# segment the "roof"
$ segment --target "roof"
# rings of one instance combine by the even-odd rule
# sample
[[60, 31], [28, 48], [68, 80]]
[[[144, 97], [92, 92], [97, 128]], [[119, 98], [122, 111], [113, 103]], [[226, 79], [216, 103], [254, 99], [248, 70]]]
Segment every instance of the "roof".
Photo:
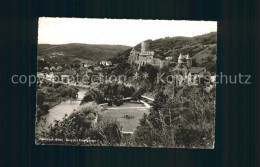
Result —
[[189, 71], [194, 74], [197, 74], [203, 71], [204, 70], [206, 69], [202, 67], [194, 67], [189, 70]]
[[179, 59], [190, 59], [190, 58], [189, 54], [183, 55], [182, 56], [181, 52], [178, 58]]
[[110, 61], [105, 62], [109, 65], [112, 65], [112, 62]]

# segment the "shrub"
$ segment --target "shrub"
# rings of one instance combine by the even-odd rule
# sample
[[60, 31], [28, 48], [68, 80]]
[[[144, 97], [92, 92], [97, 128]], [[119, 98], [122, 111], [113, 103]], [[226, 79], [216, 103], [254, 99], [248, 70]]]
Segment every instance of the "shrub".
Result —
[[90, 95], [92, 94], [85, 94], [80, 104], [81, 105], [85, 103], [86, 103], [90, 102], [94, 100], [92, 96]]
[[143, 95], [146, 91], [144, 87], [142, 87], [136, 91], [132, 96], [132, 99], [135, 100], [140, 100], [141, 99], [141, 95]]
[[50, 108], [50, 105], [48, 103], [44, 102], [43, 104], [39, 106], [41, 110], [45, 112], [45, 113], [49, 113], [48, 112]]
[[50, 126], [50, 130], [48, 134], [47, 133], [48, 137], [53, 138], [58, 138], [63, 139], [67, 138], [72, 139], [84, 139], [89, 137], [90, 130], [93, 125], [96, 118], [97, 114], [100, 110], [99, 106], [93, 103], [94, 104], [87, 104], [80, 106], [77, 110], [67, 117], [64, 117], [62, 121], [56, 121], [54, 125]]
[[103, 120], [97, 124], [97, 126], [94, 130], [94, 131], [96, 135], [98, 131], [100, 135], [93, 136], [93, 139], [101, 141], [102, 144], [107, 145], [113, 145], [120, 144], [121, 140], [121, 131], [120, 133], [121, 128], [119, 122], [115, 121], [117, 120], [109, 119], [105, 119]]
[[39, 90], [38, 90], [36, 95], [37, 97], [36, 96], [37, 103], [40, 107], [41, 106], [45, 100], [46, 99], [45, 94], [45, 93]]
[[122, 105], [123, 103], [123, 96], [117, 96], [114, 100], [114, 104], [118, 106]]
[[[101, 109], [96, 103], [89, 103], [83, 105], [70, 115], [65, 117], [60, 121], [55, 121], [55, 124], [49, 127], [49, 131], [45, 132], [41, 135], [49, 138], [70, 139], [85, 139], [96, 140], [96, 143], [85, 143], [91, 145], [115, 145], [120, 144], [121, 140], [121, 131], [120, 133], [121, 128], [119, 123], [115, 120], [99, 118], [97, 122], [95, 121], [97, 116]], [[83, 143], [74, 142], [75, 145]]]
[[206, 147], [209, 145], [213, 146], [213, 139], [210, 132], [206, 129], [188, 128], [182, 127], [176, 130], [175, 139], [176, 145], [179, 147], [184, 147], [188, 148], [195, 147]]

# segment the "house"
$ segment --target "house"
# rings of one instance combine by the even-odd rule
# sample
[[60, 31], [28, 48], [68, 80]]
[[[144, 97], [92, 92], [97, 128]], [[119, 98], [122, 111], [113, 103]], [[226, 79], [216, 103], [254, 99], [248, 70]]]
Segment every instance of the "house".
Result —
[[49, 67], [44, 67], [44, 70], [49, 70]]
[[37, 78], [45, 78], [45, 74], [43, 73], [37, 72]]
[[207, 70], [205, 68], [201, 67], [194, 67], [190, 68], [188, 73], [186, 75], [187, 80], [188, 78], [188, 83], [192, 85], [197, 85], [201, 83], [198, 83], [198, 79], [199, 80], [205, 76], [207, 74], [208, 74]]
[[81, 65], [82, 68], [87, 68], [91, 65], [88, 65], [86, 62], [82, 62]]
[[99, 66], [94, 66], [94, 71], [101, 71], [103, 69]]
[[46, 76], [45, 76], [47, 80], [53, 80], [54, 77], [54, 73], [52, 72], [48, 73], [50, 74], [46, 74]]
[[167, 59], [168, 61], [174, 59], [171, 57], [165, 57], [166, 61]]
[[47, 72], [49, 72], [49, 67], [44, 67], [44, 71]]
[[210, 79], [212, 83], [216, 83], [216, 75], [212, 76], [211, 75]]
[[56, 69], [56, 71], [61, 71], [62, 69], [61, 65], [60, 67], [59, 65]]
[[54, 71], [56, 68], [53, 66], [51, 66], [50, 69], [50, 71]]
[[112, 66], [113, 65], [111, 61], [102, 61], [101, 60], [100, 65], [107, 66]]
[[193, 67], [189, 69], [189, 73], [192, 73], [190, 74], [195, 76], [196, 74], [196, 76], [202, 78], [200, 77], [204, 77], [204, 76], [207, 72], [207, 70], [203, 67]]

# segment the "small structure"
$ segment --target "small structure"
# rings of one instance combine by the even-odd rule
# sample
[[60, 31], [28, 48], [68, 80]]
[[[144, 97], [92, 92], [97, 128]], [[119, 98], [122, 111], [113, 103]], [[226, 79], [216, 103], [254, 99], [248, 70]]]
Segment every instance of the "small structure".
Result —
[[197, 82], [199, 79], [204, 77], [205, 75], [206, 73], [207, 75], [207, 70], [205, 68], [201, 67], [194, 67], [190, 69], [189, 68], [189, 73], [187, 75], [188, 80], [189, 84], [194, 85], [196, 85], [201, 84]]
[[174, 59], [171, 57], [167, 57], [164, 59], [169, 60], [167, 61]]
[[56, 71], [61, 71], [62, 69], [61, 65], [60, 67], [59, 65], [56, 69]]
[[53, 65], [51, 68], [50, 66], [50, 71], [52, 71], [56, 70], [56, 69]]
[[188, 67], [191, 67], [192, 65], [192, 60], [189, 55], [190, 54], [184, 55], [182, 55], [181, 52], [178, 58], [178, 64], [185, 65]]
[[88, 65], [86, 62], [82, 62], [81, 65], [82, 68], [87, 68], [91, 65]]
[[54, 76], [54, 74], [55, 73], [51, 72], [50, 73], [45, 75], [45, 78], [48, 80], [53, 80]]
[[47, 71], [50, 69], [48, 67], [44, 67], [44, 70]]
[[202, 76], [203, 78], [206, 73], [208, 71], [203, 67], [192, 67], [189, 71], [191, 75], [193, 75], [201, 78]]
[[94, 71], [101, 71], [103, 69], [99, 66], [94, 66]]
[[102, 61], [101, 60], [100, 65], [107, 66], [112, 66], [113, 65], [111, 61]]
[[216, 83], [216, 75], [210, 77], [210, 81], [213, 83]]

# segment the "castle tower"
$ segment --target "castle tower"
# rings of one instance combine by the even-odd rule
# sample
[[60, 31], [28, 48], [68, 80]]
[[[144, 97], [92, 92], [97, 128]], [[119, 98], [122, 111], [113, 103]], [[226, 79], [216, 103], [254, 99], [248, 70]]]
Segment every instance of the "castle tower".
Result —
[[145, 41], [144, 40], [141, 44], [141, 52], [144, 52], [149, 51], [149, 42]]
[[182, 64], [183, 62], [182, 54], [180, 53], [179, 57], [178, 58], [178, 64]]
[[187, 54], [186, 59], [186, 63], [187, 67], [191, 68], [190, 67], [192, 66], [192, 60], [189, 55], [190, 54]]

